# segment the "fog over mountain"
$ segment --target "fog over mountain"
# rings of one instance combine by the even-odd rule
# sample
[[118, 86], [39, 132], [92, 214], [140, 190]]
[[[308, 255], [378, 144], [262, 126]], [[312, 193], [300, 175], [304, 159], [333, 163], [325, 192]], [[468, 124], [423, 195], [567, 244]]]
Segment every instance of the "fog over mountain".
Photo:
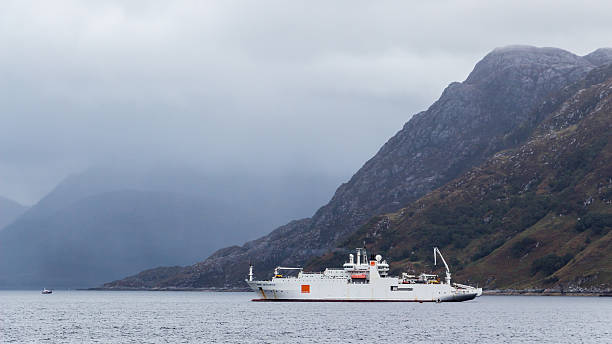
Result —
[[[51, 2], [9, 1], [0, 2], [0, 139], [0, 195], [32, 207], [5, 227], [0, 238], [5, 265], [34, 285], [47, 276], [59, 285], [72, 286], [84, 276], [87, 283], [112, 279], [156, 265], [188, 264], [222, 246], [240, 245], [292, 220], [307, 217], [329, 200], [337, 186], [346, 181], [415, 115], [427, 108], [452, 81], [465, 80], [472, 65], [494, 47], [523, 44], [541, 47], [559, 46], [580, 57], [610, 44], [612, 6], [606, 2], [545, 1], [540, 5], [463, 1], [420, 3], [393, 1], [382, 6], [367, 1], [341, 1], [323, 5], [309, 2], [258, 1], [249, 3], [228, 1], [122, 1], [85, 2], [63, 0]], [[104, 261], [98, 253], [108, 247], [113, 260], [88, 278], [86, 268]], [[371, 211], [396, 210], [406, 199], [384, 200]], [[172, 230], [190, 234], [182, 237], [189, 247], [183, 250]], [[450, 173], [421, 189], [425, 192], [451, 177]], [[607, 56], [593, 54], [587, 63], [596, 65]], [[476, 127], [464, 139], [476, 139], [483, 132]], [[371, 214], [368, 210], [351, 219], [359, 223]], [[371, 197], [377, 197], [373, 183], [366, 189]], [[137, 259], [125, 254], [131, 251], [144, 254]], [[29, 267], [41, 274], [25, 277]], [[9, 264], [20, 256], [24, 265]], [[84, 258], [78, 251], [83, 249], [92, 254]], [[124, 218], [124, 208], [135, 211]], [[188, 245], [207, 242], [205, 248]], [[419, 167], [406, 163], [406, 170]]]
[[[326, 255], [345, 243], [356, 231], [373, 226], [373, 233], [387, 233], [387, 220], [379, 216], [397, 211], [409, 204], [416, 203], [442, 186], [452, 184], [454, 179], [475, 168], [487, 159], [528, 140], [535, 127], [560, 104], [554, 95], [575, 92], [588, 83], [593, 83], [591, 73], [612, 62], [612, 48], [602, 48], [582, 57], [558, 48], [540, 48], [528, 46], [509, 46], [495, 49], [478, 62], [465, 81], [451, 83], [437, 100], [427, 110], [417, 114], [345, 183], [339, 186], [329, 203], [325, 204], [310, 218], [293, 221], [276, 229], [266, 236], [239, 246], [231, 246], [217, 251], [206, 260], [169, 274], [167, 269], [145, 271], [141, 274], [107, 284], [106, 287], [240, 287], [243, 282], [243, 267], [252, 263], [267, 272], [278, 266], [303, 266], [317, 256]], [[454, 242], [467, 244], [468, 239], [483, 239], [472, 233], [486, 213], [468, 226], [469, 230], [453, 232], [453, 224], [463, 221], [479, 205], [469, 205], [454, 214], [439, 228], [423, 230], [428, 241], [405, 241], [392, 236], [380, 250], [385, 253], [392, 248], [394, 260], [404, 260], [412, 252], [434, 246], [444, 247]], [[512, 216], [511, 222], [516, 221], [521, 231], [530, 225], [532, 214], [524, 210], [518, 210], [521, 214]], [[372, 241], [367, 237], [351, 242], [352, 247]], [[444, 214], [445, 207], [435, 205], [431, 207]], [[345, 251], [335, 264], [342, 264]], [[607, 79], [607, 71], [598, 80]], [[464, 205], [458, 198], [453, 204]], [[433, 213], [431, 218], [437, 218], [439, 214]], [[588, 160], [586, 155], [578, 160]], [[526, 191], [524, 184], [519, 190]], [[555, 184], [557, 176], [550, 181]], [[425, 245], [412, 246], [418, 242]], [[572, 167], [562, 166], [569, 171]], [[421, 228], [422, 222], [414, 227]], [[577, 181], [584, 176], [576, 176]], [[405, 220], [411, 222], [410, 215]]]
[[0, 231], [7, 225], [11, 223], [18, 217], [25, 212], [28, 208], [16, 202], [6, 198], [0, 196]]
[[[328, 199], [335, 181], [319, 176], [294, 174], [290, 177], [270, 174], [265, 176], [252, 175], [239, 171], [228, 171], [223, 175], [213, 175], [185, 166], [142, 165], [125, 168], [98, 166], [67, 178], [39, 202], [20, 216], [15, 216], [0, 233], [0, 288], [37, 288], [41, 285], [57, 288], [86, 287], [135, 273], [150, 266], [186, 264], [203, 259], [220, 247], [244, 242], [267, 233], [269, 229], [297, 217], [306, 217], [319, 203]], [[9, 208], [0, 203], [0, 212]]]
[[186, 163], [217, 172], [240, 169], [263, 174], [274, 172], [328, 175], [338, 182], [348, 179], [411, 115], [425, 109], [452, 80], [464, 80], [473, 63], [494, 47], [520, 43], [538, 46], [560, 46], [581, 56], [609, 43], [611, 4], [601, 1], [545, 1], [539, 6], [526, 6], [520, 2], [500, 3], [461, 1], [439, 3], [392, 1], [382, 6], [364, 1], [344, 1], [315, 5], [310, 2], [257, 1], [252, 3], [183, 1], [82, 2], [65, 0], [49, 2], [31, 1], [3, 1], [0, 5], [0, 76], [0, 194], [24, 204], [34, 204], [67, 176], [100, 164], [128, 165], [136, 161], [160, 161], [165, 164]]

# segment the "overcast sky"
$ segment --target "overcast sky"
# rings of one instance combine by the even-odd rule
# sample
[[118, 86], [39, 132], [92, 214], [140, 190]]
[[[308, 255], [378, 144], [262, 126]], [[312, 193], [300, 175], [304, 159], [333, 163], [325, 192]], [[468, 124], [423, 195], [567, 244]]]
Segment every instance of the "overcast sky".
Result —
[[495, 47], [512, 44], [561, 47], [582, 56], [602, 46], [612, 46], [612, 7], [608, 2], [570, 1], [394, 1], [44, 1], [3, 0], [0, 5], [0, 195], [32, 205], [65, 176], [97, 164], [115, 164], [149, 160], [194, 165], [216, 170], [247, 167], [254, 173], [299, 171], [346, 180], [415, 113], [428, 108], [450, 81], [463, 81], [478, 60]]

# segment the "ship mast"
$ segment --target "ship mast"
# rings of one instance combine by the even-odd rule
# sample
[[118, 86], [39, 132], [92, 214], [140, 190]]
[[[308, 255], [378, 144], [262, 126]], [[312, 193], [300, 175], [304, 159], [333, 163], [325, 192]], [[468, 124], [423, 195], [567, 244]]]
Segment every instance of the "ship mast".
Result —
[[451, 283], [451, 274], [449, 268], [438, 247], [434, 247], [433, 249], [434, 257], [434, 265], [438, 264], [437, 263], [437, 255], [439, 255], [446, 269], [446, 275], [445, 280], [446, 284], [450, 285]]

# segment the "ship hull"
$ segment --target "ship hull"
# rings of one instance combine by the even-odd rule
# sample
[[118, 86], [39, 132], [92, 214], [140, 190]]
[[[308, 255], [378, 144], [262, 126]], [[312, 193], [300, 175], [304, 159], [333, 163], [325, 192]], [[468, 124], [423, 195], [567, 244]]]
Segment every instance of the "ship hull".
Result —
[[369, 283], [353, 283], [340, 279], [333, 279], [327, 280], [287, 278], [285, 279], [276, 279], [272, 281], [247, 281], [252, 290], [256, 293], [257, 297], [252, 301], [265, 302], [460, 302], [474, 299], [477, 295], [476, 291], [459, 290], [447, 284], [399, 284], [397, 278], [381, 278]]
[[418, 300], [394, 300], [374, 299], [370, 300], [350, 299], [253, 299], [250, 301], [257, 302], [417, 302], [421, 303], [426, 302], [435, 302], [437, 301], [429, 300], [420, 301]]

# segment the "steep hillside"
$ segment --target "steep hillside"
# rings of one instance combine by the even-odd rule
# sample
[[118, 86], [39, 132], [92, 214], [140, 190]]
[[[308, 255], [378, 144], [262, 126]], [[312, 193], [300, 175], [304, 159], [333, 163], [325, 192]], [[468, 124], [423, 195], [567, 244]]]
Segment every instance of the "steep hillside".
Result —
[[16, 219], [28, 209], [28, 207], [22, 205], [16, 202], [6, 198], [0, 196], [0, 232], [7, 225], [11, 223]]
[[[550, 110], [567, 96], [561, 90], [579, 80], [605, 59], [605, 52], [598, 51], [586, 57], [580, 57], [559, 49], [514, 46], [494, 50], [479, 62], [465, 82], [450, 84], [440, 98], [426, 111], [417, 114], [392, 138], [346, 183], [340, 186], [329, 203], [318, 210], [312, 218], [294, 221], [257, 240], [220, 250], [204, 261], [186, 269], [183, 278], [171, 278], [149, 279], [147, 283], [162, 286], [177, 285], [195, 287], [241, 286], [244, 268], [250, 260], [262, 271], [271, 270], [275, 265], [300, 264], [335, 247], [376, 214], [395, 211], [451, 180], [484, 161], [499, 150], [516, 146], [525, 140]], [[561, 94], [547, 105], [542, 103], [556, 93]], [[132, 286], [137, 285], [138, 277], [130, 279]], [[121, 286], [122, 281], [118, 281], [107, 286]]]
[[[383, 252], [391, 261], [392, 270], [432, 269], [431, 246], [439, 246], [449, 258], [457, 279], [491, 288], [533, 288], [612, 289], [612, 65], [592, 72], [588, 79], [592, 82], [605, 81], [580, 89], [544, 120], [526, 143], [517, 148], [500, 152], [483, 164], [395, 213], [376, 217], [339, 246], [345, 250], [365, 243], [371, 250]], [[341, 259], [340, 250], [310, 262], [310, 267], [315, 269]]]

